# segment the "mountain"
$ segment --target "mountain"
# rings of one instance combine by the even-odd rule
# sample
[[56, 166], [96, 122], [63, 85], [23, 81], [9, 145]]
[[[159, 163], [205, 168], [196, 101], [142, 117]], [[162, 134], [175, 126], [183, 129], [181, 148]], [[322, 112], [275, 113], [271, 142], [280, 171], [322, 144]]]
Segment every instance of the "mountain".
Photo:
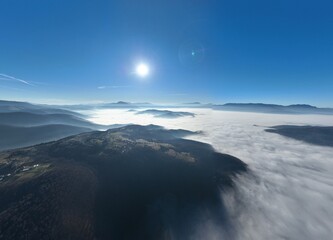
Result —
[[80, 127], [66, 125], [56, 124], [51, 125], [47, 125], [31, 127], [21, 127], [4, 125], [0, 125], [0, 133], [1, 131], [0, 140], [0, 150], [10, 149], [29, 146], [45, 142], [49, 142], [80, 133], [92, 131], [92, 129]]
[[70, 111], [65, 109], [59, 108], [54, 107], [46, 105], [41, 105], [33, 104], [25, 102], [11, 101], [0, 100], [0, 113], [17, 112], [26, 112], [40, 114], [68, 114], [80, 117], [83, 117], [83, 115], [76, 112]]
[[106, 127], [96, 124], [92, 123], [86, 120], [70, 114], [41, 114], [25, 112], [12, 112], [8, 113], [0, 113], [0, 124], [4, 125], [21, 126], [23, 127], [36, 126], [54, 124], [59, 124], [72, 125], [80, 127], [84, 127], [96, 129]]
[[95, 124], [79, 117], [67, 114], [40, 114], [24, 112], [11, 112], [9, 113], [0, 113], [0, 150], [10, 149], [14, 148], [30, 146], [35, 144], [44, 143], [50, 141], [56, 140], [73, 135], [84, 132], [96, 130], [104, 130], [108, 128], [114, 128], [124, 125], [103, 125]]
[[131, 104], [131, 103], [123, 101], [118, 101], [116, 104], [122, 105], [126, 105]]
[[212, 108], [216, 110], [231, 111], [255, 112], [263, 113], [284, 114], [326, 114], [330, 115], [333, 114], [333, 109], [331, 108], [317, 108], [317, 107], [305, 104], [297, 104], [285, 106], [281, 105], [274, 104], [252, 103], [226, 103], [228, 104], [220, 105], [212, 105]]
[[23, 147], [60, 139], [66, 137], [80, 133], [95, 130], [103, 130], [110, 128], [119, 127], [119, 125], [110, 125], [106, 126], [93, 123], [84, 119], [84, 115], [61, 109], [53, 108], [49, 106], [32, 104], [23, 102], [7, 101], [0, 101], [0, 150], [10, 149], [19, 147]]
[[104, 103], [86, 104], [66, 105], [55, 105], [52, 107], [66, 109], [73, 111], [91, 110], [105, 108], [131, 108], [131, 107], [135, 108], [142, 107], [150, 105], [149, 103], [133, 103], [122, 101], [117, 101], [119, 102], [109, 103]]
[[10, 107], [21, 108], [19, 107], [24, 108], [38, 108], [38, 107], [30, 103], [26, 102], [12, 101], [0, 100], [0, 107]]
[[136, 114], [147, 114], [155, 116], [153, 117], [164, 118], [175, 118], [184, 117], [188, 116], [195, 117], [195, 114], [190, 112], [186, 112], [180, 111], [182, 112], [176, 111], [165, 110], [151, 109], [147, 109], [149, 110], [145, 110], [136, 112]]
[[115, 103], [104, 103], [99, 105], [100, 108], [139, 108], [152, 106], [152, 104], [150, 103], [134, 103], [122, 101], [119, 101]]
[[164, 239], [191, 239], [194, 230], [208, 220], [220, 228], [221, 237], [228, 239], [233, 234], [231, 225], [221, 198], [221, 194], [234, 186], [233, 177], [246, 171], [246, 165], [240, 160], [234, 157], [216, 152], [207, 144], [178, 138], [193, 133], [185, 130], [175, 130], [169, 131], [157, 126], [145, 126], [132, 125], [102, 132], [89, 132], [66, 138], [57, 141], [26, 148], [0, 152], [0, 236], [4, 239], [135, 239], [155, 240]]
[[281, 125], [279, 126], [275, 126], [265, 130], [267, 132], [276, 133], [281, 135], [287, 137], [306, 142], [312, 144], [323, 146], [333, 147], [333, 127], [325, 126], [301, 126], [285, 125]]
[[65, 124], [78, 126], [85, 127], [92, 127], [96, 125], [83, 119], [72, 115], [66, 114], [41, 114], [25, 112], [11, 112], [9, 113], [0, 113], [0, 124], [12, 125], [17, 126], [25, 126], [23, 127], [51, 124]]
[[184, 105], [203, 105], [199, 102], [190, 102], [188, 103], [184, 103]]

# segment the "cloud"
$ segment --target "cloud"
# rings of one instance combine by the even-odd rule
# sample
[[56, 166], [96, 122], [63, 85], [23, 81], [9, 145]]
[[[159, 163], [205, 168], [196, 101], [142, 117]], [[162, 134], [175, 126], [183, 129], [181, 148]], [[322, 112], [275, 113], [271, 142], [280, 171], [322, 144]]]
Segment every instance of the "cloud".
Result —
[[31, 86], [35, 86], [32, 83], [22, 79], [11, 76], [1, 73], [0, 74], [0, 80], [9, 81], [19, 82], [20, 83]]
[[[233, 191], [221, 193], [221, 200], [225, 205], [233, 226], [235, 235], [232, 239], [238, 240], [291, 239], [299, 239], [308, 240], [312, 239], [331, 240], [333, 233], [333, 210], [332, 206], [333, 192], [333, 148], [312, 145], [265, 131], [266, 127], [258, 126], [291, 125], [332, 125], [333, 116], [315, 115], [288, 115], [217, 111], [209, 109], [178, 109], [182, 111], [191, 111], [196, 114], [196, 118], [162, 119], [147, 115], [140, 115], [124, 110], [103, 110], [95, 112], [94, 120], [100, 123], [109, 124], [120, 123], [155, 124], [174, 129], [184, 129], [194, 131], [204, 130], [205, 134], [192, 136], [189, 138], [209, 143], [219, 152], [230, 154], [239, 158], [248, 164], [250, 171], [235, 178], [236, 185]], [[219, 227], [211, 225], [207, 221], [207, 225], [198, 230], [198, 237], [193, 239], [200, 239], [219, 236]]]
[[331, 206], [333, 197], [333, 149], [331, 148], [312, 145], [263, 131], [265, 128], [252, 126], [256, 123], [263, 125], [273, 125], [277, 121], [283, 124], [287, 122], [298, 124], [305, 122], [312, 124], [325, 124], [327, 119], [333, 119], [329, 117], [316, 118], [311, 116], [303, 117], [299, 120], [294, 117], [286, 116], [280, 120], [273, 115], [253, 114], [230, 114], [225, 113], [217, 114], [214, 111], [211, 115], [211, 120], [207, 119], [200, 121], [201, 126], [206, 132], [205, 140], [210, 143], [219, 151], [231, 154], [248, 163], [251, 170], [249, 174], [239, 176], [236, 180], [236, 190], [225, 194], [220, 194], [230, 215], [237, 233], [236, 239], [331, 239], [333, 232], [331, 227], [333, 223], [333, 210]]

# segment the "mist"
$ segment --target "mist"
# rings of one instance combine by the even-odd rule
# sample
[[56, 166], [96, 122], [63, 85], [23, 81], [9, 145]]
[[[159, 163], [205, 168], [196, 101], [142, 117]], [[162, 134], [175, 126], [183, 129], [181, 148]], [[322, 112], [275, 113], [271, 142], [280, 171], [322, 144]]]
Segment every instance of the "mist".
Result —
[[[268, 114], [237, 112], [228, 112], [205, 109], [187, 109], [183, 108], [176, 111], [193, 112], [195, 117], [184, 117], [172, 119], [155, 118], [149, 115], [137, 115], [126, 110], [112, 109], [97, 110], [83, 113], [90, 115], [89, 120], [99, 124], [140, 124], [144, 125], [153, 124], [160, 125], [170, 129], [184, 129], [194, 131], [204, 131], [199, 135], [190, 136], [191, 139], [209, 143], [219, 152], [230, 154], [242, 160], [247, 164], [249, 169], [248, 173], [240, 175], [235, 179], [235, 187], [227, 192], [221, 193], [221, 199], [226, 207], [227, 213], [234, 229], [235, 239], [332, 239], [333, 211], [332, 207], [333, 199], [333, 148], [313, 145], [264, 131], [269, 127], [277, 125], [303, 125], [330, 126], [333, 122], [333, 116], [317, 115], [304, 115]], [[199, 227], [196, 239], [200, 239], [200, 236], [210, 236], [209, 240], [219, 237], [219, 227], [207, 221], [207, 225]]]

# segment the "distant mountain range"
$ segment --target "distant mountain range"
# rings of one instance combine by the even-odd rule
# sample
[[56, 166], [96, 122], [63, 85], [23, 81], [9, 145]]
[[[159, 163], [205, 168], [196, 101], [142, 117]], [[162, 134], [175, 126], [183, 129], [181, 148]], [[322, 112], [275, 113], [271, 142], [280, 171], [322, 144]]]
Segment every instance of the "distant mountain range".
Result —
[[95, 124], [84, 119], [71, 114], [41, 114], [26, 112], [11, 112], [1, 113], [0, 111], [0, 124], [4, 125], [8, 125], [25, 127], [45, 125], [56, 124], [71, 125], [79, 127], [82, 127], [94, 129], [105, 129], [107, 126]]
[[6, 125], [0, 125], [0, 150], [12, 149], [21, 147], [25, 147], [45, 142], [48, 142], [60, 139], [69, 136], [81, 133], [86, 132], [92, 131], [92, 129], [74, 126], [57, 124], [50, 125], [45, 125], [30, 127], [21, 127]]
[[150, 103], [134, 103], [122, 101], [119, 101], [115, 103], [108, 103], [100, 104], [99, 107], [104, 108], [133, 108], [148, 107], [154, 105]]
[[119, 102], [109, 103], [105, 103], [89, 104], [85, 104], [65, 105], [53, 105], [53, 107], [71, 110], [73, 111], [82, 110], [87, 110], [105, 108], [138, 108], [154, 106], [153, 104], [144, 102], [142, 103], [134, 103], [122, 101], [117, 101]]
[[333, 109], [331, 108], [317, 108], [317, 107], [305, 104], [298, 104], [285, 106], [281, 105], [274, 104], [252, 103], [226, 103], [228, 104], [218, 105], [211, 105], [211, 108], [217, 110], [231, 111], [254, 112], [262, 113], [285, 114], [333, 114]]
[[13, 112], [25, 112], [41, 114], [68, 114], [80, 117], [82, 117], [82, 114], [57, 107], [49, 105], [41, 105], [33, 104], [26, 102], [10, 101], [0, 100], [0, 113]]
[[257, 103], [237, 103], [215, 104], [210, 104], [212, 103], [205, 104], [198, 102], [170, 105], [153, 104], [145, 102], [139, 103], [134, 103], [122, 101], [111, 103], [88, 104], [68, 105], [37, 105], [24, 102], [6, 101], [0, 101], [0, 112], [8, 112], [23, 111], [33, 113], [62, 114], [68, 114], [83, 118], [85, 116], [75, 111], [86, 110], [90, 110], [103, 108], [118, 109], [135, 109], [146, 108], [152, 109], [161, 108], [159, 109], [168, 108], [180, 108], [184, 107], [189, 108], [208, 108], [216, 110], [229, 111], [254, 112], [262, 113], [281, 114], [322, 114], [329, 115], [333, 114], [333, 108], [321, 108], [305, 104], [296, 104], [284, 106], [285, 105]]
[[333, 108], [320, 108], [313, 106], [305, 104], [301, 104], [287, 105], [287, 106], [275, 104], [253, 103], [237, 103], [215, 104], [210, 103], [206, 104], [198, 102], [185, 103], [181, 104], [169, 104], [165, 105], [161, 104], [143, 103], [134, 103], [128, 102], [121, 101], [113, 103], [105, 103], [88, 105], [73, 105], [55, 106], [71, 110], [85, 110], [103, 108], [125, 108], [123, 109], [157, 108], [208, 108], [216, 110], [230, 111], [253, 112], [263, 113], [282, 114], [333, 114]]
[[95, 124], [86, 120], [82, 114], [67, 110], [44, 105], [36, 105], [24, 102], [6, 101], [0, 101], [0, 150], [30, 146], [36, 144], [57, 140], [61, 138], [80, 133], [90, 131], [117, 127], [118, 125], [107, 126]]
[[154, 117], [163, 118], [170, 118], [168, 119], [183, 117], [189, 116], [191, 117], [195, 117], [195, 114], [190, 112], [186, 112], [180, 111], [182, 112], [176, 111], [164, 110], [152, 109], [149, 109], [145, 110], [136, 112], [136, 114], [144, 114], [153, 115]]

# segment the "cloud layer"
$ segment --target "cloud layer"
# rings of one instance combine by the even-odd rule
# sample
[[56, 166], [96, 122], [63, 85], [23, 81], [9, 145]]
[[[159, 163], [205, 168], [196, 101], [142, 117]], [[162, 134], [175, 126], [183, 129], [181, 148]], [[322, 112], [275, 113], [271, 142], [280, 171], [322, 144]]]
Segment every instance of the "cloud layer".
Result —
[[[140, 115], [124, 110], [99, 110], [92, 113], [94, 117], [91, 120], [104, 124], [126, 123], [149, 124], [155, 124], [176, 129], [180, 128], [195, 131], [203, 130], [205, 134], [190, 137], [194, 139], [210, 143], [218, 151], [236, 156], [248, 164], [250, 169], [248, 174], [237, 177], [235, 191], [221, 194], [221, 201], [224, 201], [233, 224], [235, 234], [234, 239], [315, 239], [330, 240], [333, 234], [333, 210], [332, 206], [333, 200], [333, 148], [317, 146], [309, 144], [264, 131], [267, 127], [277, 125], [330, 125], [333, 121], [333, 116], [305, 115], [287, 115], [229, 112], [217, 111], [205, 109], [183, 109], [179, 111], [190, 111], [196, 114], [196, 118], [166, 119], [158, 119], [148, 115]], [[197, 239], [209, 235], [210, 239], [219, 238], [219, 227], [211, 224], [207, 218], [207, 225], [198, 228]]]

